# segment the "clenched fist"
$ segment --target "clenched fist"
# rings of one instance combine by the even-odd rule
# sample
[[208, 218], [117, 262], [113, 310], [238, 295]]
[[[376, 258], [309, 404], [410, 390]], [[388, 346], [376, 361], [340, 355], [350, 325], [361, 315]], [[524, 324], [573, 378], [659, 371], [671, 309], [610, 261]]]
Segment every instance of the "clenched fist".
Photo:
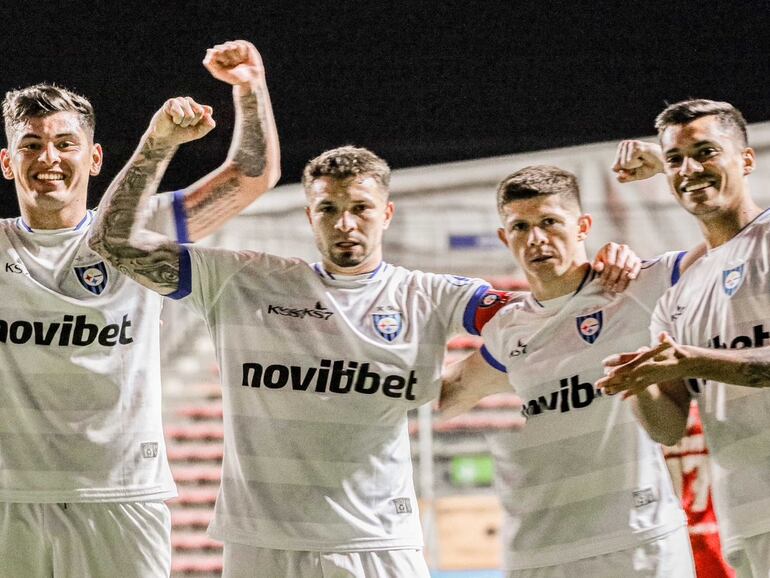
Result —
[[199, 139], [204, 136], [214, 128], [216, 124], [212, 116], [212, 107], [199, 104], [189, 97], [176, 97], [166, 101], [159, 111], [153, 116], [148, 131], [149, 138], [160, 144], [175, 146], [187, 142]]
[[236, 40], [217, 45], [207, 50], [203, 63], [206, 69], [217, 79], [232, 85], [243, 84], [264, 79], [265, 72], [261, 57], [253, 44], [244, 40]]

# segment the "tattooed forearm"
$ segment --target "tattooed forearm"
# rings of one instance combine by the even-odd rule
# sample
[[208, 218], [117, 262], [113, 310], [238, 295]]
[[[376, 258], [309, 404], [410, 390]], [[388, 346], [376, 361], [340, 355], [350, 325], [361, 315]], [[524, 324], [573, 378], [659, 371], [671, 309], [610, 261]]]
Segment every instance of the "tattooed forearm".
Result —
[[192, 195], [186, 199], [186, 210], [188, 222], [188, 227], [192, 230], [203, 230], [225, 220], [231, 216], [233, 211], [232, 207], [240, 195], [239, 180], [233, 169], [223, 174], [207, 188]]
[[712, 349], [690, 348], [697, 355], [692, 361], [692, 371], [690, 376], [724, 383], [758, 388], [770, 387], [770, 347], [764, 347], [739, 349]]
[[155, 191], [176, 147], [156, 147], [148, 138], [110, 186], [101, 203], [89, 242], [91, 247], [120, 271], [148, 287], [163, 294], [167, 294], [177, 290], [179, 283], [179, 249], [177, 245], [161, 235], [147, 232], [143, 229], [148, 217], [146, 213], [147, 200]]
[[264, 127], [266, 120], [264, 104], [265, 95], [262, 86], [256, 86], [254, 90], [240, 96], [236, 101], [237, 125], [231, 152], [233, 160], [245, 175], [251, 177], [259, 177], [264, 173], [267, 162], [266, 158], [267, 146]]

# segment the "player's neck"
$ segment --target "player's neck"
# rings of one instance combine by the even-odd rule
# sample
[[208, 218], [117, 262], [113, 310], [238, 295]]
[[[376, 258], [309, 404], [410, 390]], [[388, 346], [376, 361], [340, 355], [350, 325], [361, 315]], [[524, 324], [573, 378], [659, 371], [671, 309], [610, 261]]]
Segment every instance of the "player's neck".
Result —
[[78, 224], [82, 222], [87, 213], [85, 205], [75, 207], [71, 206], [52, 211], [33, 209], [21, 207], [21, 216], [24, 223], [32, 229], [39, 230], [53, 230], [75, 228]]
[[358, 276], [373, 273], [380, 265], [382, 261], [380, 256], [376, 259], [368, 259], [357, 265], [350, 267], [342, 267], [324, 258], [322, 262], [326, 272], [334, 276]]
[[568, 271], [561, 275], [547, 278], [541, 278], [533, 277], [528, 279], [532, 295], [539, 301], [545, 301], [566, 295], [576, 293], [581, 287], [585, 281], [591, 267], [589, 261], [574, 264]]
[[746, 201], [736, 207], [706, 215], [699, 220], [700, 227], [707, 245], [709, 249], [713, 249], [727, 242], [735, 236], [762, 213], [763, 209], [756, 205], [749, 196]]

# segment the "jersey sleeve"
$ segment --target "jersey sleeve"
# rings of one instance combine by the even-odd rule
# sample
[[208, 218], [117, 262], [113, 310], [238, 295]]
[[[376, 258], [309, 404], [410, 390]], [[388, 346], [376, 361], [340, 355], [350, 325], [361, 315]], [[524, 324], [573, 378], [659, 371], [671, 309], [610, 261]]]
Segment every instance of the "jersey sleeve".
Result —
[[643, 261], [641, 270], [638, 279], [630, 283], [628, 290], [633, 299], [639, 302], [648, 310], [652, 312], [659, 298], [669, 289], [677, 283], [681, 274], [680, 269], [682, 260], [686, 254], [685, 250], [665, 253], [653, 259]]
[[180, 276], [179, 289], [174, 293], [168, 296], [174, 299], [184, 299], [184, 303], [202, 315], [206, 316], [230, 281], [249, 261], [249, 253], [216, 248], [199, 247], [190, 245], [181, 245], [180, 262]]
[[505, 359], [501, 328], [501, 322], [504, 315], [497, 315], [484, 325], [481, 332], [484, 342], [480, 350], [481, 355], [490, 366], [502, 372], [507, 372], [507, 368], [501, 360]]
[[180, 243], [190, 243], [187, 222], [187, 218], [184, 203], [184, 192], [180, 191], [162, 193], [151, 196], [148, 208], [150, 215], [146, 228], [176, 240]]

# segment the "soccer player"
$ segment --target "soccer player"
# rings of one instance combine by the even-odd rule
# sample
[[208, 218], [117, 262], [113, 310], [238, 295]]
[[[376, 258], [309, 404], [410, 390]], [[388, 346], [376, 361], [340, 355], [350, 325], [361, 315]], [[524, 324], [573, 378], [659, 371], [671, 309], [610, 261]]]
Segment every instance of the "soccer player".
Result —
[[441, 406], [446, 415], [458, 414], [488, 393], [513, 389], [522, 401], [526, 425], [514, 435], [492, 440], [504, 511], [503, 546], [505, 571], [509, 578], [554, 578], [574, 575], [601, 578], [652, 576], [661, 578], [694, 576], [684, 516], [673, 488], [660, 448], [637, 423], [629, 406], [594, 389], [593, 382], [602, 374], [601, 360], [609, 354], [646, 341], [649, 319], [657, 298], [677, 280], [685, 253], [670, 252], [644, 264], [638, 279], [623, 293], [609, 293], [598, 283], [586, 256], [585, 241], [592, 227], [592, 217], [581, 211], [577, 179], [573, 174], [553, 166], [529, 166], [510, 175], [498, 186], [497, 199], [502, 225], [497, 233], [526, 274], [531, 290], [512, 299], [482, 330], [485, 344], [480, 351], [447, 367]]
[[307, 215], [321, 259], [313, 264], [258, 252], [186, 247], [165, 239], [144, 240], [130, 233], [144, 227], [140, 206], [154, 188], [141, 192], [130, 184], [138, 179], [151, 183], [161, 177], [163, 166], [137, 156], [108, 191], [91, 243], [95, 250], [144, 285], [163, 294], [180, 297], [205, 319], [216, 346], [223, 390], [225, 445], [222, 480], [210, 534], [224, 543], [224, 575], [230, 577], [259, 575], [306, 578], [345, 574], [362, 578], [403, 576], [427, 578], [410, 456], [406, 411], [438, 397], [440, 371], [447, 339], [464, 328], [474, 334], [507, 298], [479, 280], [408, 270], [383, 261], [382, 238], [395, 212], [389, 197], [390, 170], [385, 161], [367, 149], [347, 146], [327, 151], [308, 163], [303, 174]]
[[[3, 175], [15, 182], [21, 217], [0, 221], [0, 253], [6, 262], [0, 280], [0, 373], [0, 521], [0, 577], [168, 577], [170, 570], [170, 513], [163, 501], [177, 494], [166, 459], [162, 428], [158, 341], [161, 299], [110, 266], [86, 245], [96, 215], [86, 207], [89, 176], [99, 173], [103, 150], [94, 141], [94, 114], [88, 100], [56, 85], [37, 85], [9, 92], [2, 105], [8, 146], [0, 152]], [[188, 241], [202, 237], [273, 185], [279, 176], [277, 139], [259, 55], [250, 43], [237, 42], [216, 46], [207, 53], [205, 65], [214, 77], [233, 85], [237, 124], [230, 152], [222, 167], [183, 191], [152, 197], [145, 207], [152, 227]], [[169, 99], [155, 115], [144, 137], [145, 154], [168, 159], [178, 144], [202, 136], [214, 127], [210, 109], [188, 98]]]
[[[770, 576], [770, 388], [770, 333], [765, 325], [770, 315], [770, 255], [770, 214], [759, 207], [751, 197], [748, 179], [756, 163], [754, 150], [748, 146], [745, 118], [729, 103], [698, 99], [671, 104], [655, 120], [661, 147], [629, 140], [627, 158], [617, 167], [621, 180], [637, 180], [663, 171], [679, 204], [696, 218], [708, 247], [707, 255], [692, 266], [675, 288], [663, 296], [656, 308], [649, 328], [655, 344], [645, 352], [616, 355], [605, 361], [608, 375], [596, 384], [609, 392], [633, 397], [643, 423], [653, 437], [670, 440], [683, 436], [690, 399], [696, 397], [712, 462], [712, 488], [725, 554], [740, 578]], [[659, 414], [657, 408], [674, 404], [679, 412]]]

